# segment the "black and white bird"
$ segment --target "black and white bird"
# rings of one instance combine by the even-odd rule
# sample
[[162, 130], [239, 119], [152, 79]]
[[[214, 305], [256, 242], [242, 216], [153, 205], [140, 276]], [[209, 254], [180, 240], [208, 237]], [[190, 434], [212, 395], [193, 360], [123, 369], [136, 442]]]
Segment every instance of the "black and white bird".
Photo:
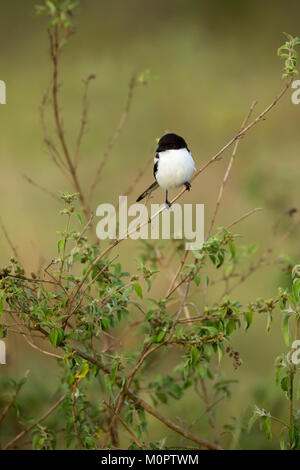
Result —
[[138, 197], [137, 202], [139, 202], [154, 191], [159, 186], [165, 190], [166, 190], [166, 205], [171, 208], [171, 204], [168, 200], [168, 190], [185, 185], [189, 191], [191, 187], [190, 182], [189, 182], [195, 170], [194, 161], [190, 152], [184, 139], [178, 135], [173, 133], [167, 133], [159, 140], [154, 161], [154, 167], [153, 171], [155, 182]]

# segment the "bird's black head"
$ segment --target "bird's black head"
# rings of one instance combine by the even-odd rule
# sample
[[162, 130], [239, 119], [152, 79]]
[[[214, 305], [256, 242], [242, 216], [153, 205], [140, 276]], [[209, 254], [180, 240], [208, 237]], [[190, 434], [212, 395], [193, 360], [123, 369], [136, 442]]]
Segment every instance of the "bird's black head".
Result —
[[184, 139], [178, 135], [173, 133], [170, 133], [166, 134], [159, 140], [158, 147], [155, 152], [161, 152], [167, 150], [171, 150], [187, 148], [187, 145]]

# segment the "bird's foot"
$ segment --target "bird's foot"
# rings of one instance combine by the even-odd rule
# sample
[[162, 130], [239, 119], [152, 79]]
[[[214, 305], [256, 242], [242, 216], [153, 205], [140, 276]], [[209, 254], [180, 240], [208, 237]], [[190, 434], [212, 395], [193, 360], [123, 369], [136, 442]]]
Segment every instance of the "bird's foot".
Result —
[[185, 182], [184, 185], [189, 192], [191, 188], [191, 184], [189, 182]]
[[165, 202], [167, 209], [170, 209], [172, 205], [167, 199]]

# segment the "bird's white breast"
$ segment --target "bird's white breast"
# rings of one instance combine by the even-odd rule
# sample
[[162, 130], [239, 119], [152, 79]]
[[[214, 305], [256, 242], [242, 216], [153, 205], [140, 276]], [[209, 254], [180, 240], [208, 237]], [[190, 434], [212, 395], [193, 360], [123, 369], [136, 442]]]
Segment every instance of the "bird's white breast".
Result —
[[[171, 150], [167, 150], [159, 153], [158, 165], [158, 169], [156, 175], [156, 179], [159, 185], [163, 188], [167, 190], [183, 185], [185, 182], [189, 182], [195, 169], [194, 162], [193, 158], [190, 152], [186, 149], [175, 149]], [[153, 161], [157, 161], [156, 159]]]

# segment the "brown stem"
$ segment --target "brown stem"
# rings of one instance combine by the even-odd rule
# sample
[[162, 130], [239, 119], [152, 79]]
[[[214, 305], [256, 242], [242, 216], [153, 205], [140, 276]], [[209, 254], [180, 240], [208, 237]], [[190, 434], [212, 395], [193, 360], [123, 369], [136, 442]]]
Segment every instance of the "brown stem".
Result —
[[83, 138], [87, 122], [88, 106], [88, 90], [90, 82], [93, 79], [97, 77], [93, 74], [91, 74], [83, 81], [84, 83], [84, 88], [82, 106], [82, 113], [80, 127], [77, 139], [76, 146], [74, 161], [74, 165], [76, 169], [77, 166], [79, 161], [79, 156], [82, 139]]

